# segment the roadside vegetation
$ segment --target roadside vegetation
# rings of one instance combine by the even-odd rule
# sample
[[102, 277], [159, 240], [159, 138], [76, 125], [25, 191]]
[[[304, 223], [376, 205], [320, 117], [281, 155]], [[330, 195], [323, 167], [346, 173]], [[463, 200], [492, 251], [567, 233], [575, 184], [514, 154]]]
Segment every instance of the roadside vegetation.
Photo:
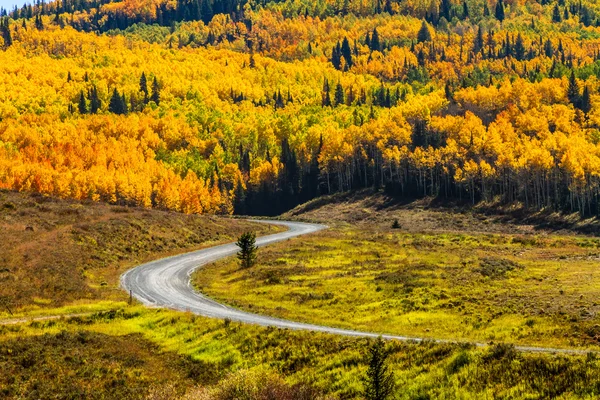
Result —
[[[250, 311], [293, 320], [367, 331], [431, 338], [560, 347], [598, 348], [600, 337], [597, 315], [600, 310], [600, 273], [597, 267], [600, 256], [600, 238], [577, 235], [567, 230], [555, 233], [549, 230], [535, 230], [532, 226], [501, 223], [491, 217], [428, 210], [413, 209], [401, 211], [407, 218], [397, 220], [392, 212], [386, 220], [382, 216], [349, 224], [338, 219], [331, 229], [305, 237], [300, 241], [278, 243], [261, 250], [255, 267], [243, 270], [233, 258], [209, 265], [195, 273], [194, 282], [200, 291], [222, 302]], [[435, 217], [445, 222], [435, 229]], [[469, 225], [469, 219], [479, 220], [479, 225]]]
[[279, 227], [222, 217], [192, 215], [131, 207], [114, 206], [90, 201], [85, 202], [62, 200], [40, 195], [0, 191], [0, 231], [2, 235], [0, 242], [0, 317], [8, 318], [13, 314], [82, 303], [89, 304], [100, 300], [125, 301], [129, 296], [119, 288], [119, 277], [121, 273], [145, 261], [234, 240], [240, 230], [252, 230], [260, 234], [279, 231]]
[[[364, 399], [367, 373], [372, 356], [373, 341], [325, 334], [274, 329], [200, 317], [179, 312], [131, 307], [85, 317], [0, 327], [0, 370], [9, 372], [0, 375], [0, 392], [4, 398], [38, 398], [50, 393], [56, 394], [55, 398], [71, 398], [88, 394], [88, 398], [157, 399], [231, 399], [236, 390], [257, 393], [266, 386], [284, 393], [276, 399], [288, 399], [283, 395], [307, 393], [314, 398], [330, 396], [334, 399]], [[600, 393], [599, 360], [593, 355], [567, 356], [524, 353], [516, 352], [511, 346], [498, 344], [483, 349], [465, 345], [389, 341], [385, 343], [386, 364], [394, 377], [394, 391], [398, 399], [462, 398], [467, 399], [496, 398], [591, 398]]]

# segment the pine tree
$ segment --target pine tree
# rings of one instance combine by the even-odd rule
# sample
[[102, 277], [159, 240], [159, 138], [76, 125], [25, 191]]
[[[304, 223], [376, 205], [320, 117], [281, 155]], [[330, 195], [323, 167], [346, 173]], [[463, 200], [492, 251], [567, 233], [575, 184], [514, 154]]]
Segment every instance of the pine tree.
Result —
[[125, 93], [124, 92], [121, 96], [121, 107], [123, 111], [123, 114], [127, 114], [129, 111], [128, 104], [127, 106], [127, 101], [125, 95]]
[[2, 38], [3, 36], [4, 44], [4, 48], [6, 48], [10, 47], [13, 43], [11, 32], [9, 24], [8, 18], [5, 18], [1, 24]]
[[35, 20], [35, 25], [36, 29], [41, 30], [45, 29], [44, 28], [43, 22], [42, 18], [40, 14], [37, 14]]
[[144, 95], [143, 101], [146, 105], [149, 101], [149, 96], [146, 76], [144, 72], [142, 72], [139, 83], [140, 89], [140, 93], [141, 91]]
[[549, 72], [548, 75], [549, 78], [555, 78], [556, 66], [556, 59], [553, 59], [553, 63], [552, 64]]
[[551, 41], [548, 39], [547, 39], [544, 45], [544, 52], [545, 56], [549, 58], [553, 57], [554, 53], [553, 47]]
[[322, 93], [322, 107], [332, 106], [331, 105], [330, 91], [329, 84], [327, 78], [324, 78], [324, 83]]
[[567, 91], [567, 95], [569, 102], [578, 108], [580, 105], [580, 99], [579, 86], [575, 76], [574, 71], [572, 71], [569, 79]]
[[117, 89], [115, 88], [111, 97], [109, 104], [109, 111], [115, 114], [116, 114], [120, 115], [125, 114], [125, 105], [123, 104], [123, 100], [122, 96], [118, 93]]
[[562, 20], [559, 7], [558, 8], [558, 4], [556, 4], [553, 10], [552, 17], [552, 22], [556, 23], [560, 23]]
[[348, 69], [352, 67], [353, 63], [352, 55], [352, 51], [350, 47], [348, 39], [347, 40], [346, 36], [342, 42], [341, 49], [341, 54], [345, 61], [346, 69]]
[[378, 337], [369, 349], [368, 360], [368, 368], [364, 382], [365, 388], [364, 395], [367, 400], [385, 400], [390, 399], [394, 396], [395, 386], [393, 372], [389, 371], [388, 367], [386, 363], [388, 355], [382, 338]]
[[374, 28], [372, 32], [371, 38], [370, 41], [370, 49], [373, 51], [381, 51], [381, 48], [379, 36], [378, 32], [376, 28]]
[[473, 51], [476, 55], [478, 53], [483, 49], [484, 43], [483, 35], [481, 26], [479, 26], [478, 29], [477, 34], [474, 41], [473, 47]]
[[514, 54], [516, 59], [520, 61], [524, 60], [525, 52], [525, 48], [523, 43], [523, 39], [520, 32], [519, 32], [516, 39], [514, 47]]
[[465, 19], [469, 18], [469, 10], [468, 5], [466, 1], [463, 1], [463, 19]]
[[423, 19], [422, 24], [417, 36], [417, 41], [420, 43], [427, 42], [431, 41], [431, 34], [425, 20], [424, 21]]
[[160, 101], [160, 88], [156, 77], [155, 76], [152, 85], [151, 101], [152, 101], [157, 105], [159, 105]]
[[393, 11], [392, 7], [391, 0], [385, 0], [384, 11], [385, 12], [391, 15], [393, 15]]
[[86, 99], [83, 90], [80, 93], [78, 105], [78, 110], [80, 114], [87, 114], [88, 110], [87, 109]]
[[240, 249], [237, 256], [241, 263], [241, 267], [246, 269], [252, 267], [256, 263], [257, 255], [257, 248], [255, 244], [256, 237], [254, 232], [244, 232], [238, 239], [236, 244]]
[[90, 98], [90, 113], [93, 114], [97, 114], [101, 107], [101, 102], [98, 96], [97, 88], [94, 84], [91, 89]]
[[592, 107], [591, 103], [590, 92], [588, 86], [586, 85], [583, 90], [583, 93], [580, 100], [580, 108], [586, 115], [590, 112]]
[[341, 68], [341, 56], [340, 52], [341, 52], [339, 41], [333, 49], [332, 48], [331, 62], [334, 67], [338, 70], [342, 69]]
[[336, 107], [338, 105], [346, 104], [345, 103], [344, 94], [344, 90], [342, 85], [338, 82], [336, 86], [335, 92], [335, 96], [334, 98]]
[[505, 14], [503, 1], [502, 0], [498, 0], [497, 4], [496, 2], [495, 15], [496, 19], [502, 23], [505, 18]]
[[452, 17], [451, 14], [451, 4], [450, 0], [441, 0], [440, 9], [440, 15], [448, 21], [451, 21]]

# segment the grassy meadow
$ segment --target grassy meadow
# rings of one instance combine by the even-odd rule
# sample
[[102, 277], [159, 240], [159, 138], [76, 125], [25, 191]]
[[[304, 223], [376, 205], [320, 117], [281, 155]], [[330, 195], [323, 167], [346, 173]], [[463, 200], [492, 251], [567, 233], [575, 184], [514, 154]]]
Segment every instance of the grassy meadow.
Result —
[[[205, 399], [196, 395], [201, 387], [216, 389], [248, 371], [266, 370], [278, 377], [289, 387], [308, 386], [315, 399], [320, 394], [342, 399], [361, 399], [362, 378], [367, 367], [365, 357], [368, 340], [313, 333], [266, 328], [204, 318], [181, 312], [131, 307], [115, 311], [99, 313], [90, 316], [0, 327], [0, 370], [9, 372], [0, 375], [0, 392], [6, 398], [37, 398], [57, 394], [56, 398], [72, 398], [76, 394], [94, 398], [150, 399], [171, 398]], [[459, 398], [464, 399], [507, 398], [592, 398], [600, 392], [599, 361], [593, 354], [585, 356], [561, 356], [520, 353], [506, 345], [497, 345], [482, 349], [459, 344], [405, 343], [392, 341], [387, 344], [389, 354], [389, 365], [394, 372], [399, 399]]]
[[539, 234], [535, 235], [455, 232], [415, 233], [393, 228], [389, 226], [364, 225], [359, 229], [344, 224], [305, 238], [276, 244], [260, 251], [258, 264], [250, 269], [241, 269], [234, 258], [206, 266], [195, 274], [194, 282], [202, 292], [221, 301], [246, 310], [294, 320], [383, 333], [467, 341], [496, 342], [556, 347], [599, 348], [600, 330], [596, 317], [600, 307], [600, 239], [586, 236]]

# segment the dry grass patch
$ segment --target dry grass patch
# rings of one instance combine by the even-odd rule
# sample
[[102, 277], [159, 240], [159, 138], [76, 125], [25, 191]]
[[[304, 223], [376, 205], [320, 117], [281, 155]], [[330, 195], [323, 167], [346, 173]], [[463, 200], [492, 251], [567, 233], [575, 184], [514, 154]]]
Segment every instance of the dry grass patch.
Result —
[[7, 316], [10, 310], [15, 313], [24, 307], [30, 309], [56, 307], [78, 300], [94, 301], [100, 299], [123, 300], [127, 297], [118, 287], [118, 278], [123, 271], [145, 261], [219, 243], [233, 241], [242, 230], [252, 230], [262, 233], [275, 232], [281, 228], [239, 220], [209, 216], [186, 215], [172, 212], [115, 206], [91, 202], [80, 202], [55, 199], [39, 195], [0, 191], [0, 231], [3, 237], [0, 241], [0, 314]]

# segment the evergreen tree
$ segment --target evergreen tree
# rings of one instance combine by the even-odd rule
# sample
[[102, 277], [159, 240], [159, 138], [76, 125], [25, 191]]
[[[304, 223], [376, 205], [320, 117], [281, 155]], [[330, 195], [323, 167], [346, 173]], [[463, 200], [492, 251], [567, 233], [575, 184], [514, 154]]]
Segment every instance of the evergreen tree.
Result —
[[122, 96], [118, 93], [117, 89], [115, 88], [111, 97], [109, 104], [109, 111], [112, 113], [120, 115], [125, 114], [126, 110], [125, 109], [125, 104], [123, 104], [123, 100]]
[[322, 107], [332, 106], [331, 105], [330, 91], [329, 84], [327, 78], [324, 78], [324, 83], [322, 93]]
[[385, 12], [391, 15], [393, 15], [393, 11], [392, 7], [391, 0], [385, 0], [384, 11]]
[[152, 101], [157, 105], [159, 105], [160, 101], [160, 88], [156, 77], [155, 76], [152, 85], [151, 101]]
[[519, 32], [516, 39], [514, 47], [514, 54], [516, 59], [520, 61], [524, 60], [525, 54], [525, 48], [523, 43], [523, 39], [520, 32]]
[[42, 18], [40, 14], [37, 14], [35, 20], [35, 25], [36, 29], [41, 30], [45, 29], [44, 28], [43, 22]]
[[580, 21], [587, 27], [592, 25], [592, 16], [590, 15], [590, 11], [587, 7], [583, 7], [580, 14]]
[[149, 95], [146, 76], [144, 72], [142, 72], [139, 83], [140, 91], [141, 92], [142, 92], [144, 96], [143, 101], [146, 105], [149, 101]]
[[552, 64], [549, 72], [548, 75], [549, 78], [555, 78], [556, 66], [556, 59], [553, 59], [553, 63]]
[[246, 269], [252, 267], [256, 263], [257, 253], [257, 248], [255, 244], [256, 237], [254, 232], [244, 232], [238, 239], [236, 244], [240, 249], [237, 256], [241, 263], [241, 267]]
[[4, 48], [6, 48], [10, 47], [13, 43], [10, 27], [8, 18], [4, 18], [2, 22], [1, 23], [1, 29], [2, 35], [4, 42]]
[[452, 18], [451, 13], [451, 4], [450, 0], [441, 0], [440, 9], [440, 16], [444, 18], [448, 21], [451, 21]]
[[123, 114], [127, 114], [129, 111], [126, 99], [124, 92], [121, 96], [121, 105], [123, 112]]
[[366, 400], [385, 400], [390, 399], [394, 396], [395, 386], [393, 372], [389, 371], [388, 367], [386, 363], [388, 355], [382, 338], [378, 337], [374, 342], [369, 349], [368, 358], [368, 368], [364, 382], [365, 387], [364, 396]]
[[567, 95], [569, 102], [578, 108], [580, 104], [580, 99], [579, 86], [575, 76], [574, 71], [571, 71], [571, 74], [569, 79], [567, 91]]
[[484, 40], [481, 26], [478, 26], [478, 29], [477, 34], [474, 41], [473, 48], [473, 53], [477, 54], [477, 53], [481, 52], [484, 46]]
[[342, 42], [341, 49], [341, 55], [344, 59], [345, 61], [346, 69], [348, 69], [352, 67], [353, 63], [352, 55], [352, 51], [350, 47], [348, 39], [347, 40], [346, 36]]
[[467, 0], [463, 1], [463, 19], [465, 19], [469, 18], [469, 10], [468, 5], [466, 1]]
[[557, 3], [554, 7], [552, 15], [552, 22], [556, 23], [560, 23], [562, 20], [560, 10], [558, 6], [558, 4]]
[[425, 20], [424, 21], [423, 19], [422, 24], [417, 36], [417, 41], [420, 43], [427, 42], [431, 41], [431, 34]]
[[336, 107], [338, 105], [346, 104], [345, 103], [344, 95], [344, 91], [343, 87], [339, 81], [336, 86], [335, 92], [335, 96], [334, 98]]
[[373, 51], [381, 51], [381, 46], [378, 32], [376, 28], [374, 28], [370, 39], [370, 49]]
[[331, 62], [334, 67], [338, 70], [342, 69], [341, 68], [341, 50], [339, 42], [334, 47], [332, 50], [331, 61]]
[[554, 50], [551, 41], [548, 39], [547, 39], [544, 45], [544, 52], [545, 56], [549, 58], [553, 57], [554, 53]]
[[502, 23], [505, 18], [505, 14], [503, 1], [502, 0], [498, 0], [497, 4], [496, 2], [495, 15], [496, 19]]
[[101, 106], [101, 102], [98, 96], [97, 88], [94, 84], [91, 89], [90, 98], [90, 113], [93, 114], [97, 114]]
[[83, 90], [80, 93], [78, 105], [78, 110], [80, 114], [87, 114], [88, 110], [87, 109], [86, 99]]
[[382, 83], [380, 87], [377, 91], [375, 97], [374, 95], [374, 100], [378, 106], [384, 107], [385, 105], [385, 95], [386, 93], [385, 88], [382, 81]]
[[580, 108], [586, 115], [590, 112], [592, 107], [591, 103], [590, 92], [588, 86], [586, 85], [583, 90], [583, 93], [581, 97], [580, 104]]

